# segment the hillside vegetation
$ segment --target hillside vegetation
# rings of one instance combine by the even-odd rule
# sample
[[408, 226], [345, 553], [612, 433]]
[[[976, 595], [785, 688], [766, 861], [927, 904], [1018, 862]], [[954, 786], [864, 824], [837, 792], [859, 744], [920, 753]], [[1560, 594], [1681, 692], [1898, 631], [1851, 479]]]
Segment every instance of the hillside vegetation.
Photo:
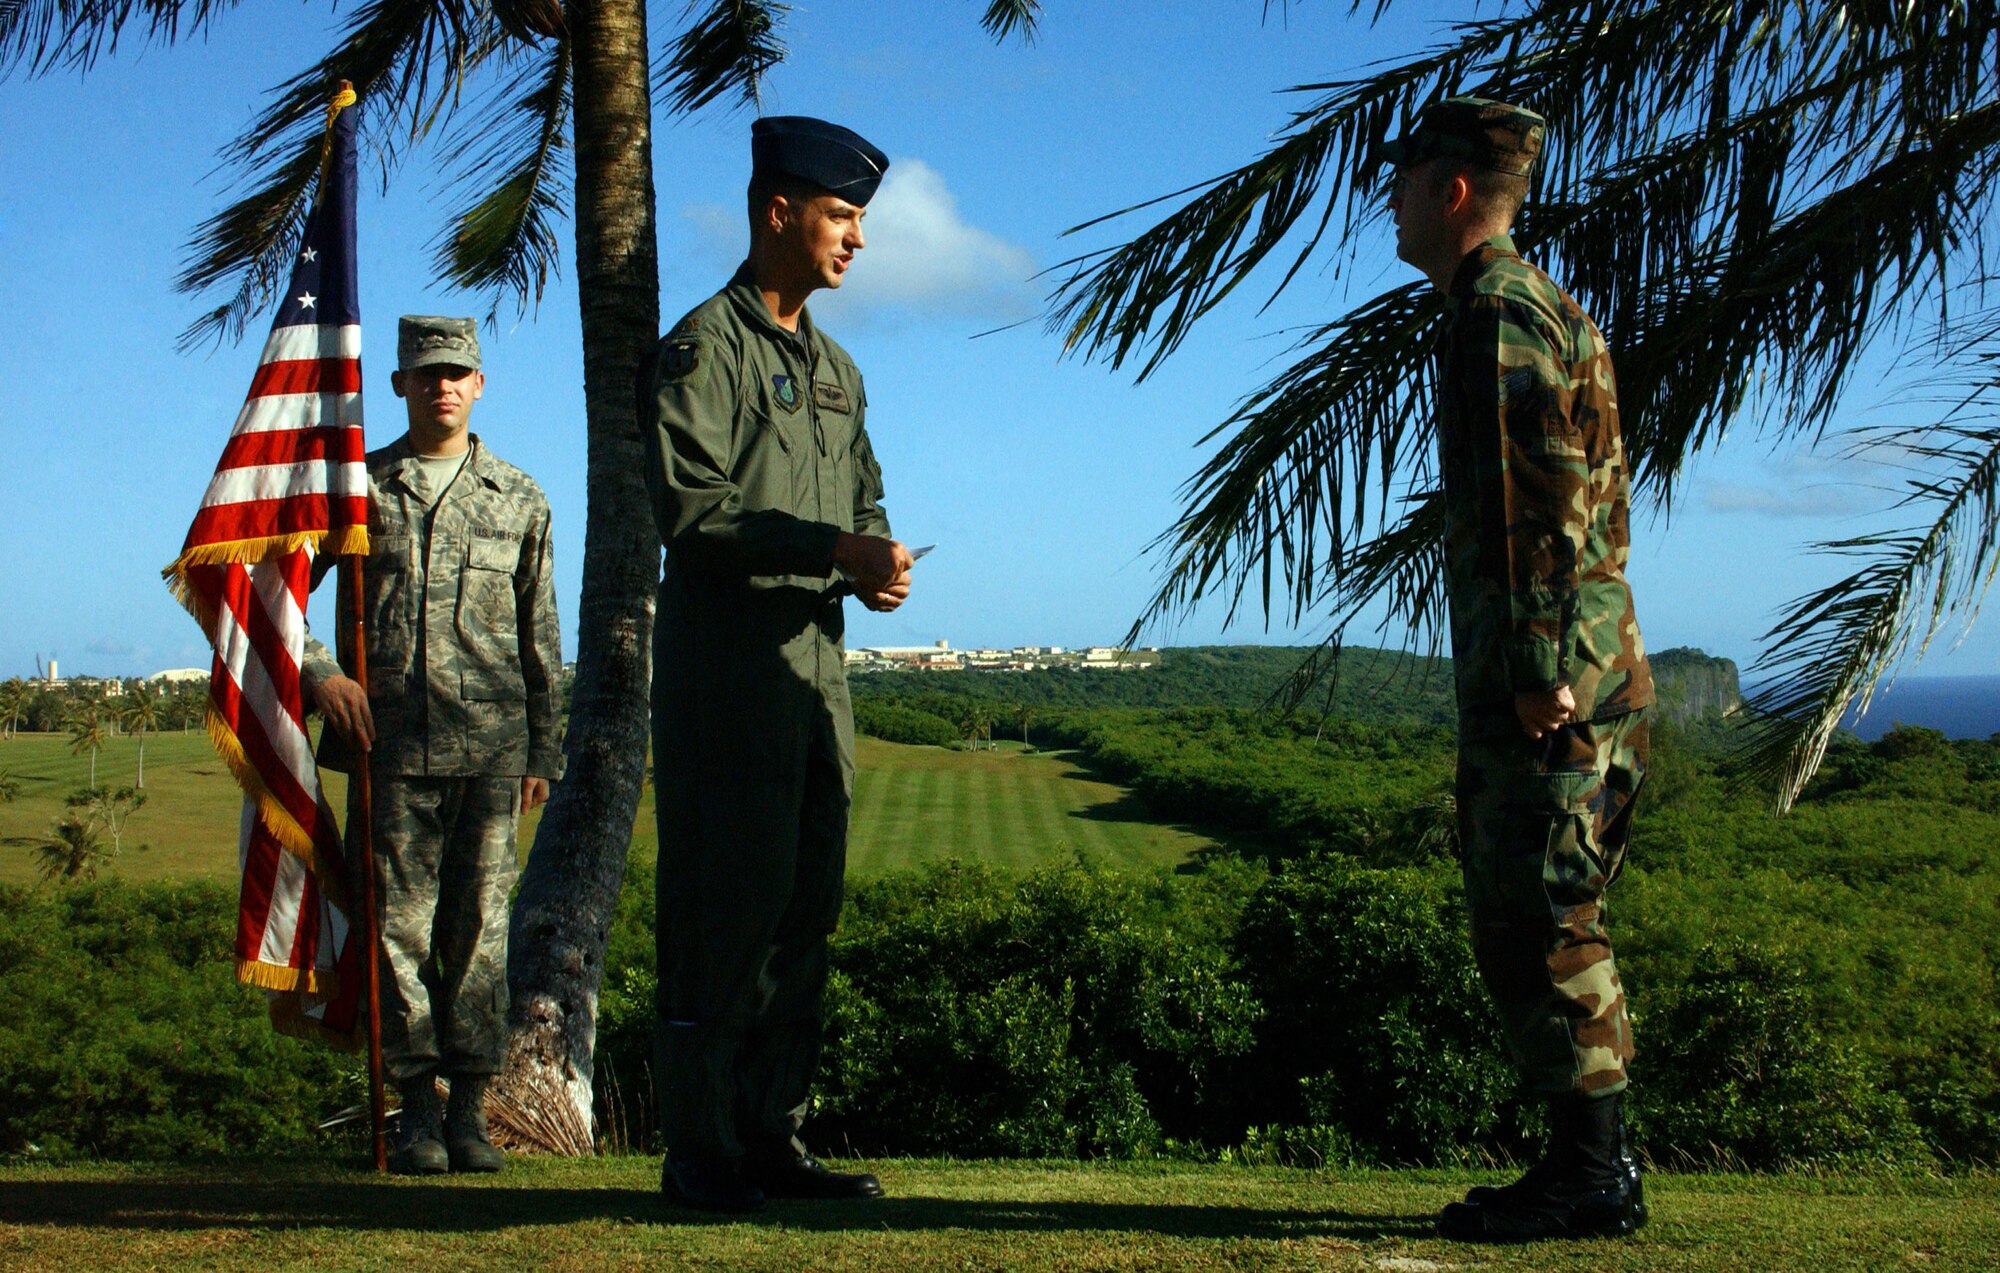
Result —
[[[848, 907], [834, 945], [828, 1041], [813, 1139], [864, 1154], [1203, 1159], [1300, 1165], [1479, 1164], [1528, 1153], [1541, 1131], [1520, 1107], [1466, 946], [1450, 789], [1453, 741], [1446, 725], [1407, 716], [1285, 718], [1237, 708], [1040, 708], [1019, 720], [1033, 744], [916, 746], [863, 738]], [[1731, 785], [1726, 722], [1661, 723], [1630, 864], [1612, 896], [1612, 921], [1640, 1044], [1631, 1109], [1640, 1147], [1656, 1164], [1953, 1170], [2000, 1160], [2000, 746], [1905, 728], [1873, 744], [1841, 741], [1795, 814], [1775, 819], [1760, 795]], [[121, 866], [100, 882], [0, 891], [0, 1153], [163, 1156], [311, 1141], [313, 1123], [351, 1100], [355, 1065], [269, 1036], [257, 1000], [228, 980], [233, 903], [228, 886], [129, 883]], [[599, 1123], [608, 1146], [651, 1144], [653, 845], [642, 824], [612, 932], [599, 1008]], [[1002, 706], [976, 699], [876, 697], [918, 714], [955, 704], [992, 725]]]

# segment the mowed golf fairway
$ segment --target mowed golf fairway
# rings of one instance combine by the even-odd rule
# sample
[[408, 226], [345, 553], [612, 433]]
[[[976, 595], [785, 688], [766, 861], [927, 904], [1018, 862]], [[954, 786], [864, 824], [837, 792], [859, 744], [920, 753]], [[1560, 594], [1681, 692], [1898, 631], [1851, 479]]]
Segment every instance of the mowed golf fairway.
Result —
[[1176, 863], [1215, 842], [1195, 832], [1151, 821], [1139, 800], [1123, 788], [1092, 779], [1070, 753], [1025, 752], [1016, 744], [1000, 744], [996, 750], [969, 752], [886, 743], [866, 738], [860, 740], [849, 850], [850, 873], [868, 875], [955, 856], [1020, 869], [1077, 852], [1108, 863], [1147, 869]]
[[[1215, 841], [1192, 831], [1150, 821], [1137, 799], [1121, 787], [1093, 780], [1068, 753], [1038, 753], [1004, 742], [992, 751], [964, 752], [862, 740], [851, 824], [849, 874], [863, 877], [953, 856], [1020, 868], [1079, 852], [1106, 863], [1145, 869], [1176, 863]], [[149, 734], [145, 746], [147, 802], [125, 823], [122, 853], [109, 871], [130, 879], [235, 878], [240, 791], [204, 733]], [[0, 804], [0, 881], [27, 883], [37, 879], [35, 850], [64, 811], [64, 797], [89, 782], [90, 757], [71, 755], [67, 736], [24, 734], [0, 742], [0, 771], [20, 782], [16, 800]], [[110, 788], [132, 784], [136, 774], [137, 741], [123, 735], [112, 740], [97, 757], [97, 781]], [[651, 786], [647, 787], [634, 827], [635, 848], [649, 856], [655, 849]], [[326, 774], [329, 803], [344, 812], [344, 777]], [[538, 813], [527, 818], [520, 837], [523, 851], [531, 844]]]

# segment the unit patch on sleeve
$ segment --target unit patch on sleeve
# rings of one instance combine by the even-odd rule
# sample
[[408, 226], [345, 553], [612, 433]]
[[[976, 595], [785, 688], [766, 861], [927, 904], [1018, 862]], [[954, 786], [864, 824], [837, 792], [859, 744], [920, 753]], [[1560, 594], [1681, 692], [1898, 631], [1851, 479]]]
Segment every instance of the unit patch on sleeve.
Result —
[[676, 381], [685, 378], [696, 369], [699, 359], [699, 320], [692, 314], [683, 318], [664, 338], [659, 355], [659, 375], [663, 380]]
[[699, 348], [698, 342], [691, 338], [684, 339], [670, 338], [663, 346], [660, 356], [660, 375], [666, 380], [677, 381], [685, 378], [695, 370], [698, 364]]

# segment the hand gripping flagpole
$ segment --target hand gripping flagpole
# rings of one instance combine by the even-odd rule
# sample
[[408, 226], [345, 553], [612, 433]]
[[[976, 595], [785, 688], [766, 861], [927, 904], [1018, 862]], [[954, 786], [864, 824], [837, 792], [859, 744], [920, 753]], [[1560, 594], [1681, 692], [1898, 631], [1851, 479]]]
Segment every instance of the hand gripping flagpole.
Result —
[[[365, 960], [366, 1012], [371, 1140], [374, 1169], [380, 1174], [387, 1171], [385, 1082], [381, 1040], [380, 993], [381, 937], [372, 838], [372, 755], [359, 748], [352, 779], [355, 789], [348, 843], [355, 848], [354, 874], [359, 875]], [[347, 553], [340, 558], [340, 593], [348, 598], [352, 676], [365, 695], [368, 687], [367, 636], [363, 617], [364, 553]], [[327, 118], [328, 144], [327, 163], [332, 161], [332, 128], [341, 110], [354, 105], [358, 99], [349, 81], [341, 80], [329, 106]]]

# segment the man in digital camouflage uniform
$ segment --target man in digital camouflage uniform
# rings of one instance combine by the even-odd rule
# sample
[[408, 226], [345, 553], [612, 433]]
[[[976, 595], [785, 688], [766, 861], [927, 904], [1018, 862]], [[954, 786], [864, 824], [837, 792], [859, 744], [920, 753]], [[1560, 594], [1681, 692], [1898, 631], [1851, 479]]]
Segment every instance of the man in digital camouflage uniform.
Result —
[[[366, 458], [370, 488], [370, 554], [363, 570], [368, 690], [347, 676], [350, 603], [342, 580], [339, 664], [310, 637], [301, 679], [333, 730], [321, 760], [340, 769], [339, 741], [366, 750], [373, 787], [373, 846], [382, 936], [381, 1016], [385, 1068], [403, 1097], [393, 1167], [402, 1172], [498, 1171], [505, 1160], [489, 1139], [482, 1103], [490, 1078], [500, 1067], [505, 1039], [507, 902], [517, 869], [516, 832], [520, 815], [543, 802], [563, 769], [558, 740], [560, 653], [548, 504], [535, 481], [493, 454], [468, 428], [470, 410], [485, 386], [472, 319], [406, 316], [400, 322], [394, 390], [407, 404], [408, 432]], [[434, 1081], [441, 1073], [449, 1082], [449, 1106], [440, 1110]]]
[[853, 360], [814, 324], [804, 305], [811, 291], [838, 286], [864, 241], [861, 219], [889, 161], [851, 130], [807, 117], [773, 117], [753, 123], [749, 257], [726, 288], [682, 318], [663, 339], [640, 394], [647, 479], [666, 556], [654, 637], [653, 717], [659, 847], [657, 920], [661, 1120], [668, 1153], [661, 1188], [670, 1199], [706, 1210], [748, 1211], [768, 1197], [857, 1198], [881, 1195], [874, 1176], [829, 1172], [798, 1139], [820, 1050], [828, 939], [840, 912], [854, 753], [843, 645], [843, 596], [851, 593], [873, 611], [894, 610], [908, 594], [911, 555], [889, 535], [880, 474], [864, 425], [865, 389]]
[[1529, 110], [1484, 99], [1459, 97], [1430, 105], [1410, 133], [1383, 148], [1394, 169], [1398, 255], [1426, 275], [1446, 297], [1437, 361], [1439, 447], [1447, 523], [1445, 553], [1460, 737], [1456, 795], [1474, 954], [1526, 1088], [1547, 1100], [1552, 1134], [1546, 1157], [1515, 1184], [1475, 1191], [1438, 1218], [1444, 1236], [1476, 1241], [1522, 1241], [1551, 1236], [1628, 1233], [1646, 1219], [1638, 1171], [1624, 1145], [1621, 1109], [1633, 1039], [1603, 914], [1603, 893], [1623, 864], [1635, 795], [1645, 772], [1651, 683], [1624, 569], [1629, 552], [1628, 485], [1611, 363], [1602, 334], [1566, 293], [1518, 255], [1508, 233], [1544, 139], [1544, 120]]

